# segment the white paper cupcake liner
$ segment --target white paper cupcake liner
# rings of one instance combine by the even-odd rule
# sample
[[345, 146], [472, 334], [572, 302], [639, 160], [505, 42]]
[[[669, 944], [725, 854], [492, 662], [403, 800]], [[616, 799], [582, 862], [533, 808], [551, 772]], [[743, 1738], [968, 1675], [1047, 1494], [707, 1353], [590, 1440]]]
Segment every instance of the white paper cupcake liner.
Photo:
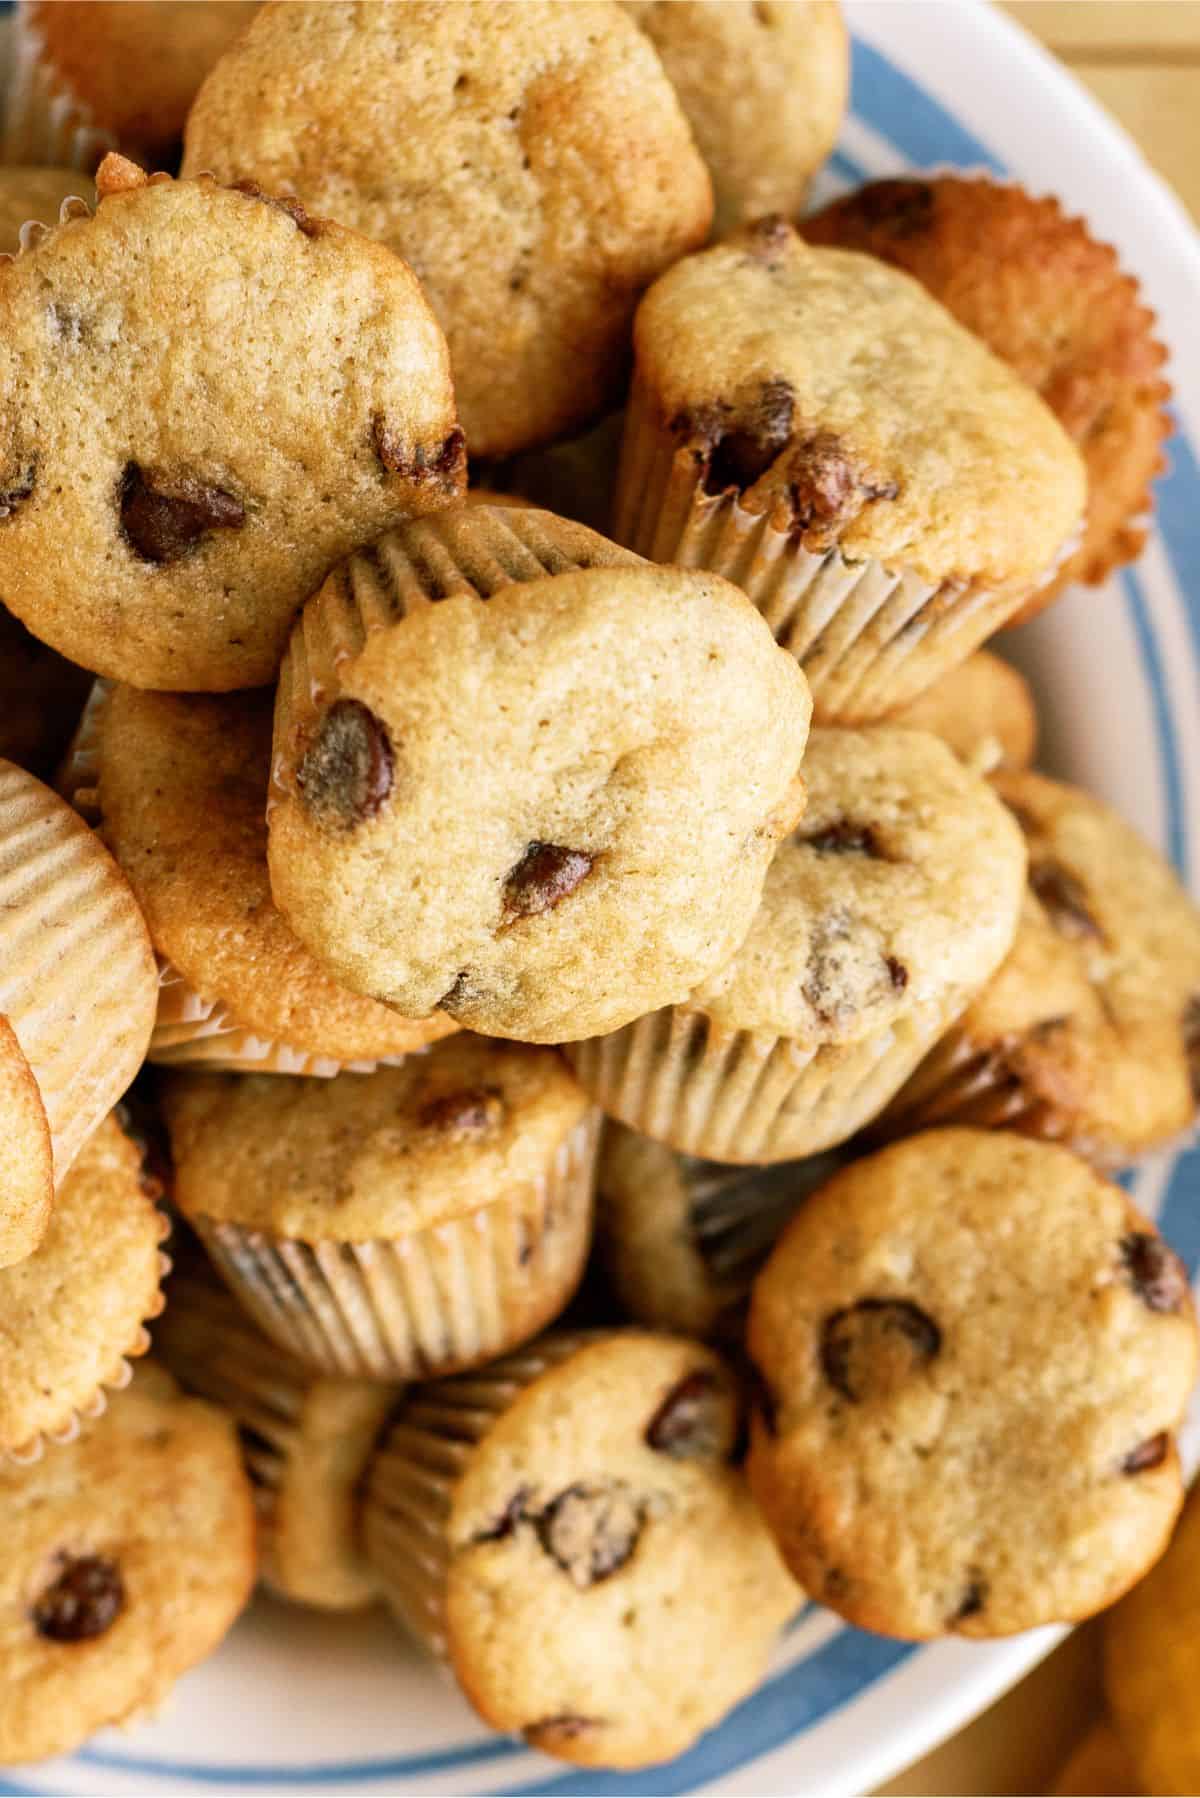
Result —
[[409, 1396], [370, 1467], [365, 1488], [363, 1534], [365, 1551], [378, 1576], [388, 1604], [417, 1639], [438, 1658], [446, 1659], [443, 1603], [449, 1556], [446, 1532], [455, 1486], [476, 1446], [527, 1385], [595, 1339], [596, 1332], [553, 1332], [525, 1349], [477, 1372], [418, 1389]]
[[100, 771], [99, 741], [101, 722], [113, 684], [103, 677], [97, 677], [92, 686], [55, 781], [56, 791], [95, 829], [100, 823], [99, 781]]
[[850, 560], [835, 546], [820, 554], [806, 550], [786, 527], [746, 509], [732, 493], [708, 494], [702, 489], [706, 465], [661, 422], [655, 398], [636, 374], [627, 413], [615, 504], [614, 533], [619, 541], [654, 562], [701, 568], [724, 576], [745, 591], [772, 629], [778, 643], [796, 657], [808, 678], [818, 723], [849, 724], [872, 721], [905, 704], [999, 629], [1030, 595], [1000, 593], [961, 581], [931, 582], [912, 570], [890, 569], [874, 558]]
[[883, 1110], [953, 1015], [944, 1004], [914, 1007], [890, 1028], [853, 1043], [809, 1048], [773, 1034], [741, 1031], [718, 1035], [702, 1014], [675, 1007], [657, 1011], [609, 1035], [564, 1045], [564, 1051], [582, 1085], [603, 1110], [641, 1133], [689, 1155], [735, 1164], [778, 1162], [808, 1157], [844, 1142]]
[[91, 175], [104, 153], [119, 148], [114, 134], [97, 126], [89, 107], [71, 92], [64, 79], [45, 62], [45, 43], [22, 7], [13, 12], [10, 30], [10, 76], [5, 102], [2, 159], [6, 164], [70, 167]]
[[546, 1177], [447, 1221], [394, 1240], [306, 1243], [272, 1236], [200, 1214], [189, 1218], [225, 1281], [265, 1334], [308, 1366], [333, 1375], [403, 1381], [466, 1369], [495, 1358], [548, 1324], [566, 1305], [581, 1275], [589, 1246], [599, 1118], [592, 1111], [567, 1135]]

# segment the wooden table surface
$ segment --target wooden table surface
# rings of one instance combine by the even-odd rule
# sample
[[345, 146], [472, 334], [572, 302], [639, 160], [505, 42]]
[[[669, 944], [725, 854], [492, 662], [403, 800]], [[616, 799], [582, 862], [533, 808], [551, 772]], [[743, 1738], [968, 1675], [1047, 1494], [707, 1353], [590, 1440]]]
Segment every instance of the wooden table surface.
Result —
[[[1170, 181], [1200, 223], [1200, 0], [1010, 0], [1002, 9], [1056, 53], [1133, 136], [1152, 165]], [[970, 1798], [1044, 1793], [1067, 1752], [1099, 1706], [1095, 1630], [1082, 1629], [980, 1719], [880, 1791], [923, 1798], [955, 1793]]]

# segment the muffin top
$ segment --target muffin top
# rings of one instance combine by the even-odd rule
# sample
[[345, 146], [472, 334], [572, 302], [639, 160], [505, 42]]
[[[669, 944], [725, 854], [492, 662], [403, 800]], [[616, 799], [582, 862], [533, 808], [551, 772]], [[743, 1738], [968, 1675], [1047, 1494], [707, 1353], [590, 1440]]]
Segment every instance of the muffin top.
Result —
[[632, 311], [639, 292], [664, 268], [705, 239], [711, 216], [711, 183], [654, 49], [612, 0], [577, 6], [546, 0], [480, 0], [470, 6], [411, 3], [387, 6], [322, 0], [314, 4], [268, 4], [206, 81], [188, 121], [183, 172], [210, 170], [223, 180], [249, 177], [385, 242], [411, 262], [448, 336], [461, 419], [473, 455], [503, 454], [565, 434], [620, 398]]
[[238, 1024], [281, 1043], [345, 1062], [404, 1054], [455, 1030], [454, 1023], [439, 1013], [423, 1021], [406, 1020], [377, 1002], [341, 988], [294, 935], [272, 902], [267, 869], [266, 799], [269, 780], [273, 694], [267, 692], [218, 697], [153, 694], [118, 685], [104, 704], [99, 724], [100, 800], [104, 838], [133, 886], [156, 948], [200, 996], [221, 1001]]
[[69, 1752], [97, 1729], [157, 1708], [178, 1676], [215, 1649], [249, 1598], [255, 1571], [254, 1501], [231, 1421], [214, 1407], [182, 1396], [166, 1373], [147, 1364], [72, 1445], [55, 1447], [33, 1468], [0, 1468], [0, 1531], [6, 1548], [0, 1568], [0, 1669], [5, 1695], [0, 1711], [0, 1762], [23, 1762]]
[[[95, 203], [95, 188], [92, 179], [71, 168], [34, 167], [0, 167], [0, 253], [14, 255], [18, 252], [21, 227], [29, 221], [36, 221], [48, 227], [58, 224], [62, 203], [69, 198], [78, 197], [90, 206]], [[68, 10], [83, 10], [73, 5], [68, 0]]]
[[1163, 466], [1161, 443], [1171, 427], [1164, 407], [1170, 391], [1161, 371], [1167, 356], [1135, 279], [1123, 271], [1113, 248], [1094, 239], [1081, 219], [1065, 216], [1056, 198], [1034, 198], [1017, 185], [945, 174], [870, 183], [802, 223], [809, 241], [864, 251], [906, 271], [1039, 393], [1078, 447], [1086, 466], [1089, 492], [1084, 534], [1042, 601], [1071, 581], [1096, 582], [1141, 552], [1152, 478]]
[[1188, 1128], [1200, 1105], [1200, 912], [1166, 861], [1110, 808], [1078, 789], [1029, 772], [996, 776], [996, 788], [1024, 829], [1029, 850], [1029, 889], [1013, 951], [961, 1019], [959, 1030], [972, 1045], [998, 1053], [997, 1077], [1066, 1118], [1088, 1153], [1118, 1164]]
[[744, 222], [772, 212], [791, 214], [800, 209], [810, 178], [834, 145], [845, 107], [849, 77], [849, 43], [837, 0], [694, 0], [622, 0], [623, 5], [653, 42], [684, 109], [714, 183], [714, 234], [721, 235]]
[[188, 111], [204, 77], [257, 10], [256, 0], [25, 0], [21, 11], [43, 45], [43, 56], [71, 96], [88, 110], [92, 124], [111, 133], [126, 152], [149, 156], [168, 155], [178, 149]]
[[272, 1076], [172, 1075], [165, 1086], [164, 1107], [176, 1170], [174, 1198], [182, 1213], [311, 1242], [393, 1239], [480, 1209], [495, 1199], [543, 1180], [562, 1143], [588, 1110], [588, 1101], [559, 1057], [551, 1052], [461, 1036], [395, 1068], [323, 1079], [282, 1079]]
[[110, 1116], [87, 1142], [63, 1183], [39, 1247], [18, 1264], [0, 1271], [0, 1467], [6, 1452], [31, 1452], [41, 1437], [67, 1428], [103, 1387], [119, 1377], [124, 1356], [142, 1353], [148, 1342], [141, 1325], [160, 1310], [161, 1244], [168, 1228], [151, 1191], [143, 1185], [141, 1155]]
[[167, 1307], [154, 1332], [154, 1350], [182, 1385], [230, 1412], [243, 1434], [244, 1453], [258, 1490], [262, 1578], [294, 1601], [331, 1609], [363, 1607], [378, 1595], [377, 1581], [358, 1548], [357, 1486], [385, 1419], [399, 1398], [400, 1388], [381, 1381], [320, 1378], [262, 1335], [220, 1281], [197, 1265], [171, 1275]]
[[255, 193], [145, 175], [113, 156], [97, 175], [101, 201], [94, 216], [71, 219], [0, 271], [6, 326], [0, 346], [0, 403], [8, 448], [0, 463], [0, 592], [33, 632], [85, 666], [147, 688], [220, 690], [272, 680], [294, 612], [337, 557], [405, 513], [444, 503], [463, 482], [444, 341], [410, 271], [384, 248]]
[[920, 729], [942, 738], [962, 761], [978, 773], [1025, 769], [1034, 758], [1037, 736], [1037, 717], [1029, 685], [1016, 669], [989, 651], [978, 651], [932, 684], [914, 700], [888, 715], [888, 726]]
[[642, 1765], [676, 1755], [758, 1681], [777, 1634], [800, 1600], [731, 1460], [738, 1437], [738, 1402], [734, 1380], [711, 1352], [686, 1340], [631, 1331], [594, 1340], [527, 1385], [476, 1446], [456, 1484], [447, 1525], [450, 1556], [445, 1599], [449, 1654], [459, 1682], [492, 1727], [521, 1732], [532, 1746], [587, 1765]]
[[37, 1081], [6, 1018], [0, 1015], [0, 1270], [23, 1260], [36, 1248], [45, 1233], [53, 1201], [53, 1158], [49, 1126]]
[[911, 568], [930, 581], [980, 583], [995, 592], [1024, 591], [1044, 580], [1083, 513], [1086, 491], [1083, 463], [1050, 411], [1020, 379], [906, 275], [851, 251], [811, 248], [784, 222], [769, 218], [707, 251], [681, 260], [656, 282], [639, 307], [634, 332], [638, 374], [652, 394], [664, 425], [702, 462], [704, 489], [715, 496], [732, 490], [751, 512], [768, 513], [807, 548], [820, 552], [835, 542], [853, 559], [874, 557], [894, 568]]
[[814, 729], [803, 766], [809, 801], [801, 827], [781, 846], [767, 874], [763, 897], [748, 936], [732, 959], [688, 996], [686, 1007], [705, 1014], [718, 1034], [741, 1030], [772, 1032], [808, 1045], [847, 1044], [891, 1029], [909, 1014], [931, 1005], [951, 1016], [984, 984], [1012, 944], [1022, 895], [1025, 861], [1021, 833], [985, 781], [962, 766], [943, 743], [925, 733], [879, 727], [864, 730]]
[[804, 677], [744, 596], [721, 576], [652, 566], [585, 530], [533, 510], [464, 506], [390, 538], [334, 575], [305, 611], [281, 676], [269, 856], [273, 896], [293, 927], [344, 983], [421, 1017], [438, 1005], [471, 1029], [551, 1043], [608, 1030], [683, 995], [732, 952], [747, 930], [777, 838], [794, 823], [803, 798], [797, 778], [811, 707]]
[[1196, 1327], [1185, 1269], [1124, 1193], [1062, 1148], [1002, 1133], [942, 1129], [914, 1137], [848, 1167], [805, 1203], [788, 1227], [754, 1287], [747, 1347], [764, 1383], [751, 1434], [749, 1477], [789, 1564], [806, 1589], [860, 1626], [918, 1640], [947, 1632], [987, 1637], [1085, 1616], [1112, 1602], [1160, 1554], [1183, 1497], [1174, 1438], [1196, 1372]]

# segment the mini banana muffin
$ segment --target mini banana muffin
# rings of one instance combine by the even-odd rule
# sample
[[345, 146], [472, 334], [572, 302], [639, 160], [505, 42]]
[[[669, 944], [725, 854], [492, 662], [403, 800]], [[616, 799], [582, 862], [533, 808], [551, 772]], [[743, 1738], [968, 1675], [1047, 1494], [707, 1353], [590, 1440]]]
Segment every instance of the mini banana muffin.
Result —
[[468, 1699], [490, 1725], [562, 1759], [594, 1767], [643, 1767], [678, 1755], [752, 1690], [764, 1673], [776, 1638], [800, 1599], [732, 1461], [739, 1438], [738, 1390], [726, 1366], [698, 1343], [633, 1330], [599, 1335], [554, 1334], [476, 1375], [417, 1389], [408, 1396], [369, 1471], [363, 1536], [390, 1603], [419, 1638], [446, 1659]]
[[555, 1053], [461, 1036], [397, 1067], [321, 1080], [282, 1080], [270, 1075], [169, 1075], [163, 1101], [175, 1168], [173, 1199], [204, 1243], [224, 1279], [267, 1337], [320, 1373], [395, 1381], [476, 1366], [526, 1340], [561, 1312], [578, 1284], [590, 1242], [597, 1119], [581, 1089]]
[[1200, 1673], [1200, 1505], [1191, 1498], [1160, 1563], [1104, 1620], [1103, 1659], [1105, 1697], [1133, 1776], [1119, 1791], [1186, 1795], [1200, 1784], [1200, 1724], [1194, 1700]]
[[914, 1640], [950, 1633], [986, 1638], [1087, 1616], [1115, 1601], [1161, 1554], [1183, 1499], [1175, 1436], [1196, 1374], [1196, 1327], [1186, 1270], [1124, 1193], [1066, 1150], [1007, 1134], [950, 1129], [920, 1134], [846, 1168], [800, 1208], [754, 1285], [746, 1346], [763, 1384], [751, 1422], [749, 1481], [787, 1561], [806, 1589], [858, 1626]]
[[4, 1153], [11, 1178], [0, 1195], [0, 1268], [34, 1249], [46, 1225], [52, 1188], [44, 1182], [46, 1151], [52, 1155], [53, 1181], [61, 1185], [81, 1147], [133, 1081], [149, 1043], [157, 996], [157, 974], [146, 926], [127, 882], [103, 846], [64, 800], [24, 770], [0, 760], [0, 1064], [0, 1102], [13, 1129]]
[[1058, 201], [980, 176], [939, 175], [872, 182], [810, 218], [801, 227], [809, 241], [868, 252], [915, 277], [944, 306], [1038, 392], [1080, 450], [1088, 474], [1088, 508], [1082, 538], [1051, 583], [1019, 615], [1031, 616], [1071, 581], [1097, 582], [1139, 555], [1153, 503], [1151, 478], [1164, 467], [1161, 444], [1172, 428], [1166, 406], [1171, 391], [1162, 373], [1167, 352], [1156, 336], [1156, 319], [1142, 299], [1138, 281], [1121, 267], [1115, 249], [1093, 238], [1083, 220], [1065, 215]]
[[457, 1027], [441, 1013], [422, 1021], [407, 1020], [374, 1000], [340, 989], [291, 931], [272, 901], [267, 868], [266, 797], [269, 783], [273, 698], [271, 691], [218, 697], [153, 694], [118, 685], [104, 700], [97, 725], [98, 807], [104, 839], [133, 886], [163, 966], [157, 1017], [148, 1055], [155, 1061], [277, 1073], [331, 1075], [347, 1065], [359, 1072], [419, 1049]]
[[22, 226], [33, 220], [49, 228], [59, 222], [63, 208], [67, 206], [67, 215], [90, 208], [95, 203], [95, 187], [91, 178], [69, 168], [31, 166], [27, 167], [0, 167], [0, 253], [14, 255], [19, 251]]
[[256, 11], [256, 0], [20, 0], [16, 14], [3, 143], [6, 162], [59, 160], [91, 172], [105, 150], [121, 149], [138, 160], [159, 165], [176, 163], [186, 116], [203, 78]]
[[849, 39], [836, 0], [641, 0], [621, 1], [654, 44], [686, 113], [713, 182], [717, 236], [764, 214], [799, 212], [811, 177], [833, 149], [845, 109], [849, 80]]
[[710, 568], [740, 583], [808, 674], [819, 721], [854, 724], [894, 711], [977, 648], [1049, 580], [1083, 516], [1087, 480], [1079, 454], [1045, 403], [910, 277], [853, 251], [810, 247], [782, 219], [768, 218], [672, 268], [647, 292], [634, 319], [635, 367], [617, 485], [614, 536], [652, 560]]
[[33, 637], [17, 618], [0, 605], [0, 756], [46, 779], [52, 777], [78, 721], [91, 685], [91, 676]]
[[31, 1469], [0, 1468], [0, 1532], [6, 1548], [0, 1564], [0, 1763], [22, 1763], [69, 1752], [104, 1725], [125, 1723], [160, 1706], [179, 1676], [213, 1652], [241, 1612], [254, 1583], [255, 1511], [232, 1423], [213, 1406], [183, 1397], [164, 1371], [146, 1364], [100, 1420], [88, 1425], [76, 1442]]
[[994, 784], [1026, 834], [1029, 856], [1028, 888], [1015, 941], [1002, 966], [897, 1097], [885, 1125], [902, 1133], [930, 1122], [1007, 1128], [1061, 1141], [1102, 1167], [1120, 1166], [1188, 1130], [1200, 1108], [1200, 912], [1165, 860], [1110, 808], [1078, 789], [1029, 772], [998, 775]]
[[920, 729], [940, 737], [969, 766], [980, 773], [1026, 769], [1034, 759], [1037, 739], [1037, 716], [1029, 684], [1015, 668], [990, 651], [978, 651], [886, 719], [889, 726]]
[[170, 1265], [160, 1248], [169, 1228], [155, 1201], [159, 1187], [144, 1180], [141, 1154], [111, 1117], [92, 1135], [63, 1183], [41, 1245], [18, 1264], [0, 1270], [0, 1461], [37, 1459], [46, 1436], [60, 1442], [74, 1440], [82, 1418], [104, 1408], [104, 1388], [123, 1385], [130, 1375], [128, 1358], [142, 1354], [150, 1344], [143, 1324], [162, 1310], [161, 1280]]
[[439, 1006], [466, 1027], [526, 1041], [558, 1042], [614, 1027], [683, 995], [734, 951], [749, 927], [775, 846], [804, 806], [799, 772], [811, 708], [805, 680], [741, 593], [717, 576], [648, 566], [595, 534], [533, 509], [467, 505], [392, 535], [334, 572], [299, 620], [282, 670], [276, 708], [269, 862], [273, 898], [294, 930], [342, 983], [419, 1018]]
[[880, 727], [862, 731], [817, 728], [803, 764], [809, 802], [801, 828], [781, 846], [767, 874], [761, 904], [741, 949], [682, 1001], [603, 1037], [568, 1045], [566, 1052], [585, 1087], [609, 1115], [684, 1153], [737, 1164], [787, 1161], [837, 1146], [876, 1116], [997, 968], [1013, 942], [1024, 887], [1025, 855], [1020, 830], [984, 780], [961, 765], [944, 744], [926, 733]]
[[618, 1124], [609, 1124], [603, 1137], [597, 1184], [597, 1235], [600, 1254], [622, 1308], [640, 1324], [704, 1338], [740, 1340], [744, 1327], [744, 1304], [756, 1272], [796, 1207], [841, 1164], [833, 1153], [765, 1167], [738, 1167], [679, 1154]]
[[154, 177], [113, 156], [100, 167], [96, 215], [69, 219], [0, 270], [6, 324], [0, 354], [6, 449], [0, 460], [0, 594], [33, 633], [84, 666], [143, 687], [218, 691], [272, 681], [294, 613], [338, 557], [404, 515], [447, 503], [466, 479], [444, 341], [412, 273], [384, 248], [260, 193]]
[[258, 1512], [260, 1576], [276, 1593], [295, 1602], [330, 1610], [361, 1609], [378, 1595], [378, 1582], [360, 1550], [358, 1489], [367, 1461], [402, 1389], [381, 1382], [320, 1379], [258, 1332], [221, 1283], [197, 1265], [176, 1271], [168, 1285], [166, 1310], [154, 1332], [154, 1351], [186, 1389], [223, 1407], [237, 1423]]
[[678, 101], [653, 48], [612, 0], [577, 6], [554, 0], [478, 0], [469, 7], [418, 2], [384, 6], [328, 0], [302, 4], [268, 4], [206, 80], [188, 120], [183, 170], [261, 182], [386, 243], [411, 262], [447, 334], [460, 414], [472, 455], [503, 455], [570, 433], [620, 399], [633, 305], [652, 278], [706, 238], [712, 211], [711, 184]]

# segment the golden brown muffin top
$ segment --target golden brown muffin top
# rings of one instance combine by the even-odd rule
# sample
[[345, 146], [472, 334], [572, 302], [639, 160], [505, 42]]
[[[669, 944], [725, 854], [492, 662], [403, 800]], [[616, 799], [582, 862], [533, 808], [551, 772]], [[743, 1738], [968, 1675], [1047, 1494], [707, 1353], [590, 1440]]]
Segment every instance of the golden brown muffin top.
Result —
[[479, 0], [470, 5], [289, 2], [268, 4], [208, 79], [189, 118], [183, 170], [257, 180], [390, 245], [411, 262], [448, 336], [461, 418], [472, 454], [502, 455], [567, 433], [618, 400], [637, 295], [663, 268], [705, 239], [711, 217], [711, 184], [677, 100], [651, 45], [613, 0], [578, 5], [542, 0]]
[[271, 900], [267, 866], [266, 794], [269, 782], [273, 695], [270, 691], [218, 697], [153, 694], [118, 685], [104, 705], [99, 728], [100, 798], [104, 839], [127, 876], [145, 915], [155, 948], [202, 997], [222, 1002], [237, 1023], [278, 1043], [345, 1062], [407, 1053], [458, 1028], [441, 1013], [417, 1022], [339, 986], [294, 935]]
[[1089, 495], [1084, 538], [1058, 575], [1052, 593], [1071, 580], [1097, 581], [1138, 554], [1146, 537], [1142, 520], [1151, 507], [1150, 480], [1162, 466], [1161, 442], [1170, 429], [1164, 407], [1170, 391], [1162, 372], [1167, 353], [1155, 335], [1155, 315], [1143, 304], [1137, 280], [1122, 270], [1115, 249], [1093, 238], [1083, 220], [1065, 215], [1058, 201], [977, 176], [933, 175], [872, 182], [801, 223], [808, 241], [867, 252], [916, 277], [931, 294], [1040, 394], [1077, 446], [1087, 467]]
[[887, 715], [888, 726], [923, 730], [938, 736], [975, 772], [1025, 769], [1033, 759], [1037, 736], [1037, 719], [1031, 688], [1018, 670], [993, 653], [982, 649], [942, 676], [902, 708]]

